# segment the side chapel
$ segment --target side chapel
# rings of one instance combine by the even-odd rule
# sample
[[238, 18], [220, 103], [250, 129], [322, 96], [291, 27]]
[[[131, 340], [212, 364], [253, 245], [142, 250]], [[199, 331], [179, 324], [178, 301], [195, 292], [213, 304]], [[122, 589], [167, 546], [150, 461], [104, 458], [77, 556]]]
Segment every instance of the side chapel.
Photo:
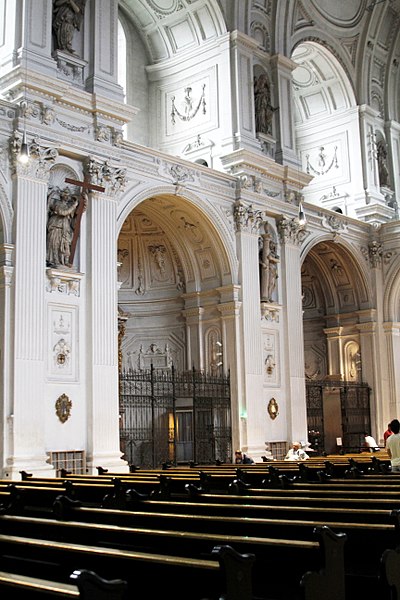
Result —
[[62, 468], [95, 474], [98, 465], [115, 472], [126, 472], [131, 464], [157, 467], [163, 462], [232, 462], [235, 448], [240, 448], [259, 462], [267, 452], [280, 459], [294, 440], [300, 440], [319, 453], [358, 448], [367, 429], [380, 443], [388, 421], [400, 415], [400, 227], [398, 201], [400, 190], [400, 0], [18, 0], [0, 0], [0, 365], [1, 477], [18, 478], [21, 470], [52, 477]]

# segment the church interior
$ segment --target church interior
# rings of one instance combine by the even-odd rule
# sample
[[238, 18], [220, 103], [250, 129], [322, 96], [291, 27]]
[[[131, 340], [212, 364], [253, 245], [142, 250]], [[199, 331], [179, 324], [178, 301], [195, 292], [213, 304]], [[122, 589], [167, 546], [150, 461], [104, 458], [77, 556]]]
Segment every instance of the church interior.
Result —
[[148, 597], [169, 600], [351, 600], [400, 598], [398, 473], [400, 466], [400, 227], [398, 199], [400, 192], [400, 0], [0, 0], [0, 485], [0, 591], [27, 599], [129, 600], [145, 589]]
[[3, 31], [0, 43], [0, 113], [1, 367], [0, 413], [3, 426], [0, 460], [3, 477], [18, 477], [21, 470], [53, 476], [62, 468], [94, 474], [98, 465], [125, 473], [132, 464], [149, 468], [163, 464], [231, 462], [238, 447], [260, 463], [263, 456], [281, 459], [296, 439], [317, 454], [360, 450], [366, 431], [382, 446], [387, 423], [397, 416], [400, 383], [396, 367], [399, 355], [400, 260], [398, 194], [399, 184], [399, 0], [350, 0], [345, 3], [325, 0], [225, 0], [1, 1]]

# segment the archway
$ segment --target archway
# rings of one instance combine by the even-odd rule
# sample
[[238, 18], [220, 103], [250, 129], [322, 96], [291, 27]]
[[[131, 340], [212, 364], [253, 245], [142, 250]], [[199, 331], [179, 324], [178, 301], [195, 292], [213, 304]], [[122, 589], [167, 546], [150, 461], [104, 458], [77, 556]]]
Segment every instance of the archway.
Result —
[[[177, 195], [159, 193], [145, 199], [128, 214], [120, 231], [118, 243], [119, 277], [119, 318], [123, 320], [124, 334], [121, 340], [121, 380], [125, 386], [121, 394], [121, 423], [125, 453], [130, 463], [153, 466], [169, 460], [176, 462], [207, 462], [218, 459], [226, 462], [232, 451], [230, 410], [229, 365], [224, 354], [226, 331], [220, 308], [233, 281], [232, 266], [220, 234], [204, 212], [195, 204]], [[130, 410], [133, 402], [137, 411]]]
[[370, 389], [367, 370], [363, 366], [363, 354], [366, 342], [362, 333], [362, 323], [368, 313], [370, 292], [367, 286], [362, 264], [346, 246], [330, 240], [318, 242], [308, 251], [302, 266], [303, 323], [305, 350], [305, 372], [307, 391], [307, 412], [310, 442], [315, 445], [317, 450], [334, 453], [340, 450], [357, 450], [362, 447], [364, 431], [370, 431], [371, 425], [370, 402]]

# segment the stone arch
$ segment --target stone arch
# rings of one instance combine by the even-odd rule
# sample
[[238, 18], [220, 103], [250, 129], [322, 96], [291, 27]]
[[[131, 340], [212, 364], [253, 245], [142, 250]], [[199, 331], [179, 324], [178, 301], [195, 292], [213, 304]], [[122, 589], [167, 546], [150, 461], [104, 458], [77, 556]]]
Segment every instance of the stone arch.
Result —
[[[355, 292], [355, 306], [357, 310], [365, 309], [370, 307], [372, 302], [372, 289], [368, 269], [368, 265], [362, 253], [358, 251], [346, 240], [333, 233], [327, 233], [309, 237], [307, 242], [303, 244], [301, 255], [302, 268], [309, 255], [316, 251], [321, 244], [326, 245], [332, 251], [332, 260], [339, 264], [340, 262], [345, 261], [349, 272], [349, 281]], [[328, 263], [321, 262], [321, 274], [329, 275], [329, 270], [336, 270], [330, 259]], [[331, 282], [330, 287], [334, 295], [337, 290], [337, 285]]]
[[[117, 228], [119, 232], [130, 213], [144, 202], [157, 198], [169, 199], [185, 203], [195, 211], [199, 219], [204, 219], [209, 230], [213, 232], [212, 237], [219, 263], [219, 271], [221, 275], [221, 285], [238, 283], [238, 264], [235, 247], [233, 224], [233, 216], [228, 222], [225, 215], [221, 215], [218, 211], [201, 197], [188, 190], [183, 191], [181, 196], [177, 196], [175, 187], [169, 185], [165, 185], [156, 188], [152, 187], [144, 189], [132, 196], [132, 191], [127, 190], [119, 206], [119, 212], [117, 221]], [[173, 227], [170, 231], [177, 231]]]
[[383, 302], [383, 306], [384, 322], [400, 322], [400, 257], [391, 266], [386, 276], [385, 280]]
[[[141, 364], [151, 352], [155, 343], [158, 349], [157, 358], [161, 362], [168, 347], [168, 358], [180, 371], [194, 366], [208, 372], [221, 373], [220, 367], [215, 365], [215, 344], [222, 339], [222, 326], [220, 305], [237, 284], [237, 261], [234, 255], [234, 237], [228, 230], [220, 215], [200, 198], [189, 193], [184, 196], [175, 194], [171, 185], [160, 188], [143, 190], [133, 198], [128, 194], [121, 205], [118, 220], [119, 306], [128, 317], [125, 337], [122, 347], [123, 363], [136, 366]], [[203, 319], [207, 325], [199, 327]]]
[[12, 225], [14, 212], [11, 204], [1, 181], [0, 182], [0, 243], [12, 243]]
[[[302, 258], [303, 332], [304, 330], [305, 374], [308, 379], [322, 379], [333, 374], [358, 382], [360, 376], [361, 360], [359, 353], [360, 344], [358, 327], [361, 313], [372, 307], [372, 290], [364, 257], [352, 247], [341, 240], [335, 241], [332, 235], [314, 237], [303, 249]], [[333, 364], [328, 350], [329, 340], [329, 330], [336, 331], [340, 327], [340, 334], [337, 343], [337, 354], [340, 358]]]

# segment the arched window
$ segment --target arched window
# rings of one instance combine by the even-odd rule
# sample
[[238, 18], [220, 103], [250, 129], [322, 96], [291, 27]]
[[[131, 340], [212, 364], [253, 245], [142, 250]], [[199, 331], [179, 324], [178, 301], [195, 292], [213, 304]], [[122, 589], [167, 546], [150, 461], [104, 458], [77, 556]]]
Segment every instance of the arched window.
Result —
[[125, 103], [126, 101], [126, 45], [126, 37], [125, 32], [120, 20], [118, 20], [118, 83], [123, 87], [124, 93]]

